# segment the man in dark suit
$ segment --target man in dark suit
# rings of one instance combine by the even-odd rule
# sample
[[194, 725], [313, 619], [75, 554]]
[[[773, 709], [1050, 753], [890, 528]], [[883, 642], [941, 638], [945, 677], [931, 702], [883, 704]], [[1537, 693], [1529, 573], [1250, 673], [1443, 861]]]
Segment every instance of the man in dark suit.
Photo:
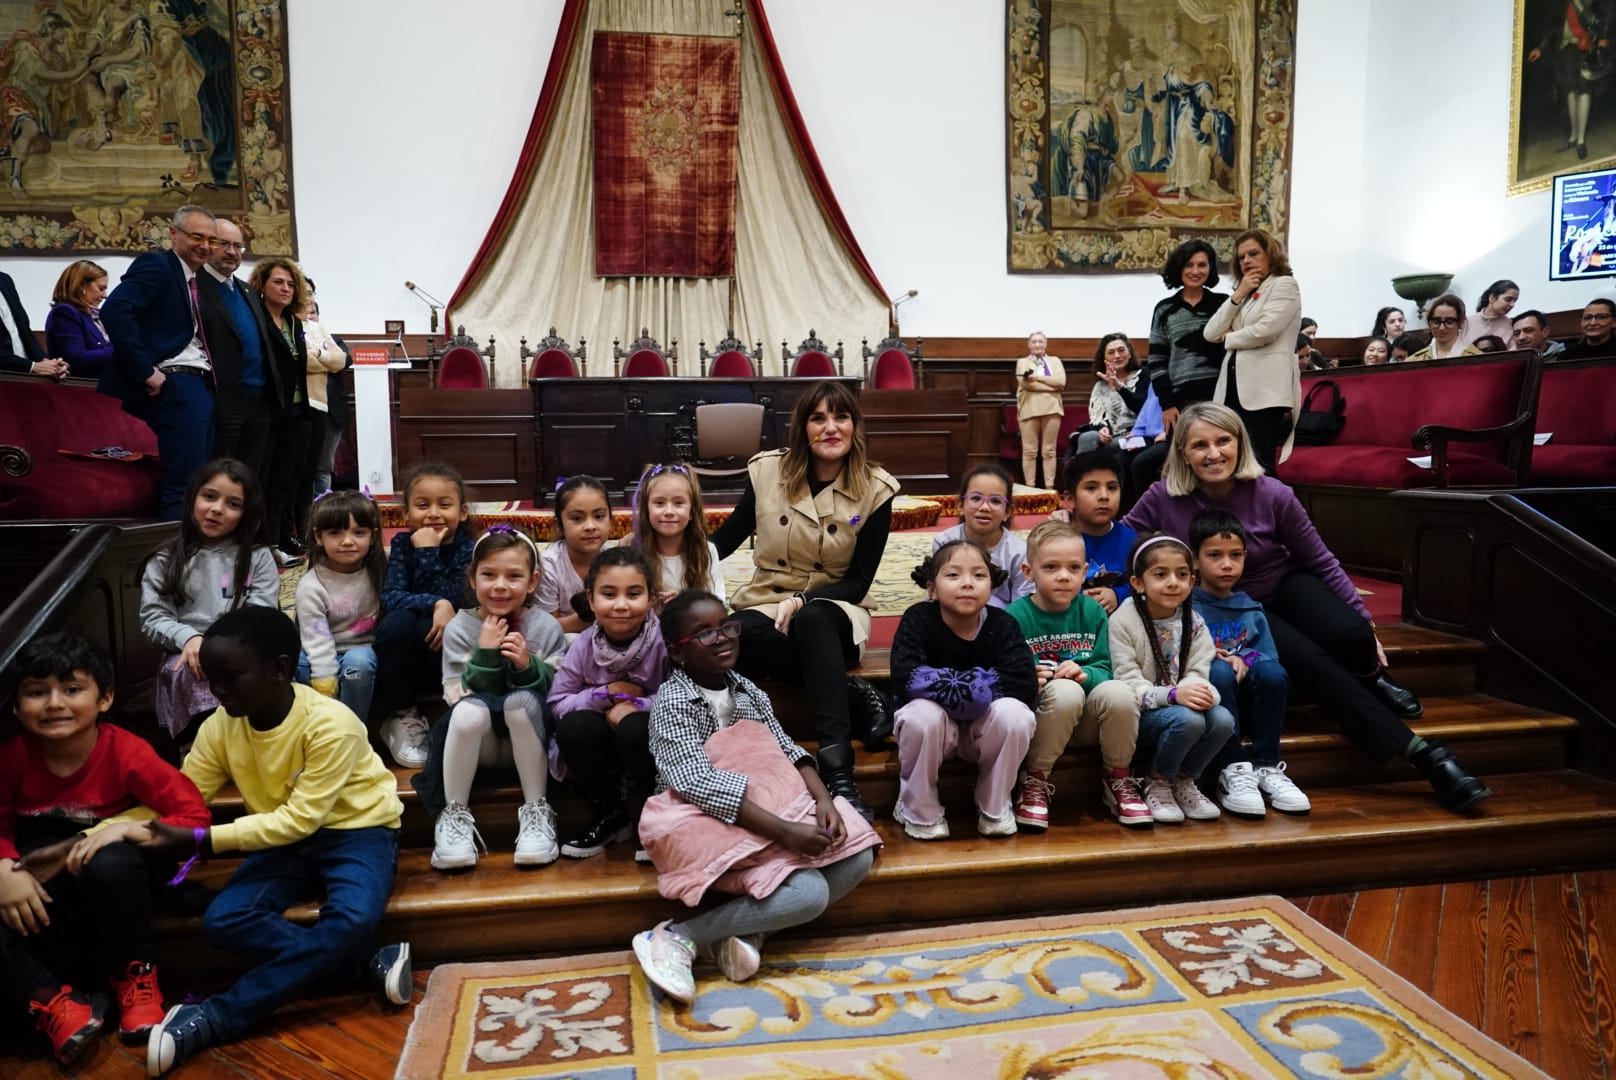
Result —
[[284, 378], [270, 359], [264, 313], [256, 291], [235, 276], [246, 250], [242, 230], [229, 218], [216, 219], [218, 243], [197, 279], [202, 325], [215, 375], [215, 411], [214, 454], [241, 459], [257, 476], [261, 484], [267, 484], [277, 416], [288, 404]]
[[217, 241], [214, 213], [194, 204], [178, 208], [170, 225], [171, 250], [138, 255], [101, 308], [102, 320], [114, 347], [114, 357], [101, 376], [99, 391], [122, 399], [124, 409], [147, 423], [157, 435], [162, 475], [157, 516], [163, 520], [179, 520], [186, 511], [183, 494], [192, 475], [212, 453], [214, 419], [213, 372], [198, 315], [196, 272], [205, 264]]
[[66, 360], [45, 357], [43, 349], [30, 326], [27, 314], [11, 276], [0, 270], [0, 370], [19, 373], [28, 373], [60, 379], [69, 374]]

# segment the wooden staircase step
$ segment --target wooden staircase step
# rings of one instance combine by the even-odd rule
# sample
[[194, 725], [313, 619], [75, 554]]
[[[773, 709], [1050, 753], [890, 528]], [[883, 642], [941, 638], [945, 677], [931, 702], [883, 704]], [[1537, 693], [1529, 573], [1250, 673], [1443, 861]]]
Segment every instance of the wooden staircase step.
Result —
[[[1441, 809], [1424, 783], [1416, 781], [1312, 789], [1312, 814], [1128, 829], [1114, 823], [1092, 805], [1058, 804], [1049, 832], [989, 840], [977, 836], [970, 810], [949, 818], [956, 839], [929, 843], [909, 840], [888, 817], [877, 824], [886, 841], [869, 879], [816, 926], [835, 928], [994, 917], [1045, 910], [1136, 905], [1192, 898], [1340, 888], [1527, 872], [1608, 863], [1616, 844], [1616, 783], [1565, 769], [1489, 776], [1495, 795], [1472, 816]], [[654, 869], [633, 863], [631, 845], [616, 845], [600, 857], [532, 870], [514, 869], [507, 844], [470, 871], [450, 876], [431, 870], [425, 848], [404, 850], [382, 933], [382, 939], [408, 939], [422, 962], [626, 946], [631, 934], [681, 910], [657, 894]], [[158, 924], [166, 962], [195, 970], [218, 969], [224, 958], [207, 952], [197, 920], [169, 918]], [[236, 860], [220, 859], [200, 869], [201, 879], [218, 886], [232, 870]], [[314, 903], [294, 907], [288, 917], [306, 924], [318, 914]]]

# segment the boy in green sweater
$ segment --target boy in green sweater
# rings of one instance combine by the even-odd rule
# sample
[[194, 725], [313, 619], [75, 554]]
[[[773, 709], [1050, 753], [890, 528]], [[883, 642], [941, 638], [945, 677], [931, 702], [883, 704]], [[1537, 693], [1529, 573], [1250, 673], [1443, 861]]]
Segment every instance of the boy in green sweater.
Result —
[[1081, 592], [1088, 567], [1083, 537], [1072, 524], [1048, 520], [1030, 532], [1023, 572], [1034, 584], [1034, 592], [1013, 602], [1007, 610], [1020, 626], [1037, 662], [1040, 691], [1036, 711], [1036, 730], [1030, 745], [1014, 811], [1018, 825], [1042, 830], [1048, 827], [1049, 801], [1054, 789], [1048, 777], [1061, 753], [1071, 740], [1082, 746], [1100, 745], [1102, 761], [1102, 798], [1117, 821], [1128, 826], [1149, 826], [1153, 819], [1131, 773], [1140, 713], [1134, 695], [1119, 683], [1112, 682], [1107, 613], [1098, 602]]

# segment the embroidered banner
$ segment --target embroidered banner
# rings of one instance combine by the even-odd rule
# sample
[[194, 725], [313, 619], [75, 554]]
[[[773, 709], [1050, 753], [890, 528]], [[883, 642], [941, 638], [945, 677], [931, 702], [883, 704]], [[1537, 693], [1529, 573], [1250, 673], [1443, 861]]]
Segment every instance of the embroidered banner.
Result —
[[694, 277], [727, 276], [733, 274], [739, 104], [739, 41], [729, 38], [596, 32], [593, 43], [592, 78], [594, 157], [595, 271], [600, 276], [638, 275]]

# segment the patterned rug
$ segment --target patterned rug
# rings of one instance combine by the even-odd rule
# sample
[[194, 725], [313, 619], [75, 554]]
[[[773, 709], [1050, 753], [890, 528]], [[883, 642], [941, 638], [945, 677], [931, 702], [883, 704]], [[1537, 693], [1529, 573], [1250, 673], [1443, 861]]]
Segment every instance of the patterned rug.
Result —
[[747, 984], [729, 984], [711, 969], [699, 970], [696, 1002], [682, 1009], [651, 988], [627, 952], [555, 960], [439, 966], [412, 1023], [396, 1077], [571, 1078], [578, 1080], [898, 1080], [1089, 1077], [1202, 1080], [1268, 1077], [1445, 1079], [1544, 1076], [1280, 898], [1257, 898], [785, 943]]

